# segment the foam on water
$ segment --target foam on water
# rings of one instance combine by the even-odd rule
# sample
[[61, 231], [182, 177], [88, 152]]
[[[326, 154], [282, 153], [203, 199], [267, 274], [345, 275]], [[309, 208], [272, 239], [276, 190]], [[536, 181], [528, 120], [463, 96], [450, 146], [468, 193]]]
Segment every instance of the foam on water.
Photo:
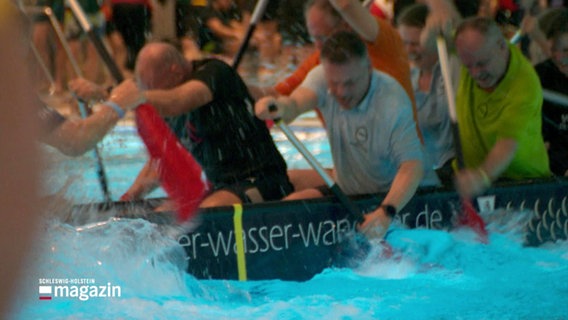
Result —
[[94, 278], [98, 283], [120, 285], [122, 289], [121, 298], [95, 298], [85, 301], [71, 299], [37, 300], [37, 294], [29, 296], [24, 307], [14, 317], [18, 319], [68, 319], [83, 318], [165, 319], [182, 318], [205, 319], [409, 319], [564, 319], [568, 313], [568, 244], [564, 242], [537, 248], [526, 248], [507, 234], [491, 233], [489, 245], [479, 244], [467, 230], [451, 232], [394, 228], [387, 239], [396, 252], [390, 259], [368, 259], [356, 269], [328, 269], [307, 282], [262, 281], [246, 282], [213, 280], [199, 281], [184, 272], [185, 264], [181, 247], [160, 227], [143, 220], [111, 220], [102, 226], [77, 232], [73, 227], [51, 221], [46, 229], [40, 257], [34, 262], [39, 266], [36, 278]]
[[[377, 254], [369, 257], [355, 269], [327, 269], [307, 282], [263, 281], [247, 282], [212, 280], [198, 280], [184, 272], [186, 264], [182, 249], [172, 236], [172, 230], [143, 220], [124, 220], [112, 219], [100, 225], [91, 225], [77, 229], [52, 218], [43, 221], [36, 254], [31, 261], [18, 303], [19, 307], [11, 317], [17, 319], [319, 319], [568, 319], [568, 242], [560, 242], [535, 248], [522, 247], [524, 227], [529, 212], [498, 211], [484, 214], [490, 232], [489, 245], [479, 243], [473, 233], [466, 229], [449, 232], [423, 229], [410, 230], [394, 225], [387, 238], [395, 253], [389, 258], [377, 258], [382, 247], [375, 247]], [[122, 287], [121, 297], [111, 298], [93, 298], [83, 302], [78, 299], [56, 299], [44, 301], [38, 299], [38, 278], [95, 278], [97, 285], [110, 283]], [[131, 181], [125, 185], [115, 186], [115, 197], [129, 185], [138, 170], [132, 168], [133, 161], [128, 164], [130, 170], [107, 171], [113, 184], [118, 180]], [[98, 188], [95, 176], [78, 178], [83, 193], [80, 197], [91, 196], [91, 202], [97, 199]], [[112, 150], [103, 150], [110, 161], [104, 160], [106, 164], [120, 162]], [[55, 205], [48, 216], [64, 216]], [[90, 189], [83, 184], [83, 179], [95, 179]], [[69, 172], [63, 163], [60, 168], [52, 172]], [[79, 171], [93, 166], [76, 164]], [[128, 154], [127, 159], [133, 159], [136, 155]], [[65, 193], [76, 191], [72, 186]]]

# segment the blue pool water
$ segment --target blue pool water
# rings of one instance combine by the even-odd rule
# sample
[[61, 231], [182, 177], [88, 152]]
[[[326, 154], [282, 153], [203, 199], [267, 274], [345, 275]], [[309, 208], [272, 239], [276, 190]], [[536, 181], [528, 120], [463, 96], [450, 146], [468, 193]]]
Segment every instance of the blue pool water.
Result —
[[[37, 242], [36, 255], [31, 259], [12, 318], [17, 319], [360, 319], [568, 319], [568, 242], [562, 242], [528, 249], [521, 245], [523, 230], [519, 226], [528, 213], [499, 211], [487, 217], [491, 241], [486, 245], [478, 243], [468, 231], [407, 230], [395, 225], [388, 239], [397, 254], [388, 259], [371, 258], [356, 269], [328, 269], [307, 282], [262, 281], [252, 282], [197, 280], [184, 272], [185, 262], [180, 246], [171, 238], [172, 230], [142, 220], [112, 221], [98, 227], [86, 228], [81, 231], [50, 218], [42, 220], [41, 237]], [[60, 192], [73, 202], [98, 201], [101, 197], [91, 158], [69, 159], [47, 149], [53, 163], [46, 177], [46, 193]], [[119, 128], [103, 143], [102, 150], [112, 193], [115, 199], [129, 186], [145, 159], [144, 150], [131, 128]], [[82, 300], [77, 297], [39, 300], [38, 288], [51, 279], [86, 279], [99, 286], [120, 288], [120, 296], [90, 298]], [[303, 137], [311, 140], [309, 147], [324, 165], [330, 166], [329, 152], [323, 133], [318, 130], [302, 131]], [[291, 167], [308, 167], [279, 133], [275, 133], [275, 138]]]

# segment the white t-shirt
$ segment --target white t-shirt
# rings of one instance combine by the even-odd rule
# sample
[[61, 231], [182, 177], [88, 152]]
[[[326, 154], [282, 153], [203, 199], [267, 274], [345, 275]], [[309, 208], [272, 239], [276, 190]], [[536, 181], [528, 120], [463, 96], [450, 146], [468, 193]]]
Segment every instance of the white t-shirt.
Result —
[[[323, 69], [321, 65], [311, 71], [301, 86], [316, 92], [318, 99], [318, 107], [321, 111], [325, 120], [336, 174], [336, 181], [343, 191], [350, 195], [388, 191], [401, 163], [405, 161], [414, 160], [424, 161], [423, 148], [417, 135], [412, 113], [411, 101], [404, 90], [395, 79], [384, 73], [376, 70], [373, 71], [369, 90], [359, 105], [349, 110], [344, 110], [329, 92]], [[438, 185], [439, 181], [431, 168], [425, 168], [425, 177], [420, 185]]]

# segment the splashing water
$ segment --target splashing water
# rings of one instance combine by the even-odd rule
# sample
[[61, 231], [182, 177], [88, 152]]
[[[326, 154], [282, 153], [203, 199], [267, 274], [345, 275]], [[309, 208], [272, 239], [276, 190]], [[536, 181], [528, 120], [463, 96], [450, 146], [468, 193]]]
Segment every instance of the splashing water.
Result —
[[[186, 263], [182, 248], [171, 236], [173, 230], [142, 220], [113, 219], [77, 229], [53, 219], [44, 220], [36, 257], [30, 261], [27, 277], [23, 280], [17, 308], [10, 318], [17, 319], [568, 319], [568, 242], [562, 242], [531, 248], [522, 246], [523, 227], [528, 216], [527, 212], [498, 211], [484, 214], [490, 234], [489, 245], [475, 242], [475, 235], [465, 229], [452, 232], [422, 229], [410, 230], [394, 225], [387, 239], [395, 251], [391, 258], [385, 259], [372, 254], [355, 269], [327, 269], [307, 282], [264, 281], [244, 282], [216, 280], [198, 280], [185, 273]], [[120, 297], [96, 297], [83, 301], [77, 298], [54, 298], [50, 300], [38, 300], [39, 279], [84, 278], [94, 280], [97, 286], [110, 284], [122, 288]], [[138, 170], [131, 166], [135, 157], [145, 158], [136, 151], [124, 156], [129, 168], [126, 172], [119, 160], [122, 156], [113, 154], [104, 162], [108, 166], [116, 164], [120, 169], [108, 168], [111, 185], [118, 180], [131, 181]], [[90, 192], [84, 192], [96, 201], [96, 179]], [[115, 198], [124, 186], [116, 187]], [[66, 193], [78, 188], [70, 187]], [[66, 215], [55, 213], [50, 216]], [[126, 145], [132, 142], [120, 141]]]
[[441, 231], [393, 229], [388, 239], [397, 253], [390, 259], [368, 259], [356, 269], [328, 269], [307, 282], [262, 281], [250, 282], [197, 280], [184, 272], [185, 266], [182, 249], [157, 226], [143, 220], [111, 220], [104, 225], [80, 232], [54, 221], [47, 229], [36, 278], [94, 278], [97, 283], [120, 285], [123, 295], [113, 298], [93, 298], [87, 301], [71, 299], [38, 300], [37, 293], [30, 295], [23, 308], [13, 316], [17, 319], [72, 319], [81, 318], [166, 319], [181, 318], [206, 319], [400, 319], [564, 319], [568, 311], [566, 300], [568, 296], [568, 243], [559, 243], [540, 248], [524, 248], [507, 234], [491, 233], [489, 246], [471, 240], [475, 237], [465, 231], [450, 233]]

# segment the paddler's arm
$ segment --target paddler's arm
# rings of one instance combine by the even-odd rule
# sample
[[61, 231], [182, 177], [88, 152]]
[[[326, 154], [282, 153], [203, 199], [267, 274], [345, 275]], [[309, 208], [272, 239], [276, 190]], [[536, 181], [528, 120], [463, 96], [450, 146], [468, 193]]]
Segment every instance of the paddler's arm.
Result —
[[213, 100], [213, 94], [211, 91], [203, 82], [195, 80], [191, 80], [183, 84], [172, 89], [166, 90], [149, 90], [145, 91], [146, 101], [157, 109], [161, 116], [175, 116], [193, 111], [205, 105]]
[[140, 172], [132, 185], [121, 197], [121, 201], [128, 201], [140, 199], [144, 198], [148, 194], [154, 190], [159, 186], [159, 177], [157, 167], [155, 163], [150, 160], [145, 165]]
[[84, 101], [99, 101], [107, 99], [109, 95], [109, 88], [106, 88], [84, 78], [78, 77], [68, 82], [68, 86], [70, 91], [78, 98]]
[[[130, 79], [124, 81], [119, 85], [113, 89], [110, 96], [112, 100], [114, 96], [124, 96], [132, 101], [139, 97], [144, 97], [145, 101], [157, 109], [161, 116], [175, 116], [192, 111], [212, 101], [213, 99], [213, 94], [206, 84], [197, 80], [191, 80], [173, 88], [164, 90], [158, 89], [153, 89], [144, 91], [136, 86], [134, 80]], [[129, 109], [136, 106], [128, 105]]]
[[[280, 118], [286, 123], [292, 122], [295, 118], [301, 114], [314, 109], [317, 105], [318, 98], [315, 92], [309, 89], [303, 87], [299, 87], [288, 97], [284, 96], [276, 98], [271, 96], [265, 97], [257, 101], [255, 105], [255, 112], [258, 118], [263, 120]], [[272, 105], [276, 106], [276, 110], [272, 111], [270, 107]]]
[[64, 154], [70, 156], [78, 156], [95, 147], [98, 142], [102, 140], [107, 133], [114, 127], [120, 118], [119, 114], [111, 107], [103, 103], [97, 106], [91, 115], [83, 119], [67, 119], [51, 132], [47, 135], [41, 138], [42, 141], [56, 148]]
[[[70, 156], [78, 156], [95, 147], [123, 116], [129, 110], [143, 101], [143, 95], [131, 96], [120, 94], [115, 94], [107, 101], [96, 104], [92, 109], [92, 114], [82, 119], [67, 119], [42, 138], [43, 142], [55, 147], [63, 153]], [[123, 90], [131, 90], [137, 88], [133, 82], [131, 83], [126, 83]]]
[[342, 17], [363, 40], [371, 42], [375, 41], [380, 31], [379, 25], [369, 10], [361, 5], [359, 1], [355, 0], [329, 0], [331, 5], [335, 8]]
[[467, 199], [480, 194], [484, 192], [491, 184], [495, 180], [503, 173], [513, 160], [518, 148], [518, 142], [511, 138], [502, 138], [496, 142], [483, 163], [480, 167], [461, 170], [456, 174], [456, 186], [460, 194]]
[[408, 203], [415, 193], [423, 176], [423, 163], [419, 160], [411, 160], [402, 162], [389, 190], [382, 203], [379, 207], [369, 214], [365, 215], [363, 223], [359, 227], [360, 231], [370, 238], [383, 238], [388, 229], [392, 220], [386, 211], [386, 205], [393, 206], [397, 212], [403, 208]]
[[426, 24], [422, 30], [420, 39], [422, 46], [428, 50], [436, 51], [436, 37], [442, 32], [445, 36], [447, 44], [451, 46], [454, 43], [453, 38], [453, 32], [462, 18], [460, 14], [452, 1], [446, 0], [426, 0], [425, 3], [429, 8], [429, 13], [426, 20]]

